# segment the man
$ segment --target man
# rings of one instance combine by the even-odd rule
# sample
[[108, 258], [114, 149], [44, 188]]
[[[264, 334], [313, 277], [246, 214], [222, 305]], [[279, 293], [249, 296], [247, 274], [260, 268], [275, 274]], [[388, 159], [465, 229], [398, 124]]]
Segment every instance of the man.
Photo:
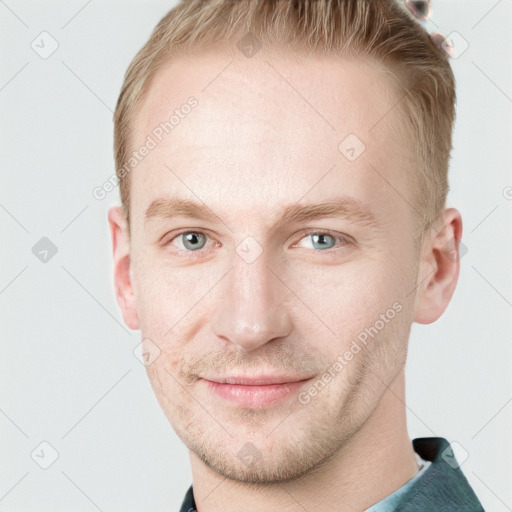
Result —
[[167, 14], [129, 67], [115, 113], [115, 153], [123, 206], [108, 211], [113, 245], [116, 296], [127, 326], [141, 330], [149, 379], [161, 407], [179, 437], [189, 449], [193, 481], [180, 510], [202, 512], [295, 510], [378, 511], [483, 511], [444, 438], [409, 439], [406, 422], [404, 373], [411, 322], [427, 324], [440, 318], [452, 297], [459, 275], [458, 244], [463, 232], [459, 211], [445, 207], [455, 99], [454, 78], [447, 58], [403, 7], [393, 0], [261, 0], [185, 0]]

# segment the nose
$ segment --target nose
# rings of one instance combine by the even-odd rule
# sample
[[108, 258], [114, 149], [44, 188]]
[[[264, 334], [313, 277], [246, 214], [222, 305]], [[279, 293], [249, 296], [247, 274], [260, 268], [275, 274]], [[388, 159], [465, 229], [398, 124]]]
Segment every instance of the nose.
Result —
[[291, 315], [282, 301], [287, 288], [281, 281], [267, 266], [266, 259], [262, 253], [253, 263], [248, 263], [235, 255], [233, 267], [223, 281], [219, 290], [221, 295], [217, 303], [217, 308], [211, 318], [211, 328], [218, 337], [240, 346], [247, 352], [253, 351], [272, 340], [289, 335], [292, 328]]

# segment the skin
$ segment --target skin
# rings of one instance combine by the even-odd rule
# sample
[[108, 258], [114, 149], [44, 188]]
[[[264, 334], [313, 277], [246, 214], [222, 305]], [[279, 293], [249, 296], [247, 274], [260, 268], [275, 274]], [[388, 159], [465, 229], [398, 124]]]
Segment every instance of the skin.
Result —
[[[445, 209], [437, 228], [428, 233], [418, 254], [413, 243], [415, 224], [410, 203], [414, 182], [406, 178], [413, 156], [401, 111], [393, 107], [399, 98], [387, 72], [376, 63], [313, 56], [302, 61], [295, 57], [271, 57], [261, 52], [250, 59], [232, 59], [220, 53], [182, 57], [158, 71], [134, 125], [133, 144], [138, 147], [158, 124], [193, 94], [199, 105], [131, 172], [130, 230], [120, 206], [112, 207], [108, 214], [113, 246], [115, 291], [126, 324], [160, 350], [146, 371], [162, 410], [189, 451], [196, 505], [199, 512], [227, 511], [310, 510], [360, 511], [391, 494], [419, 471], [406, 426], [404, 369], [411, 322], [427, 324], [439, 319], [453, 295], [459, 272], [457, 242], [451, 258], [445, 253], [447, 244], [462, 237], [462, 219], [457, 209]], [[346, 351], [361, 332], [371, 326], [397, 302], [402, 309], [378, 331], [308, 403], [301, 403], [296, 389], [284, 399], [267, 407], [243, 406], [224, 400], [209, 389], [203, 377], [249, 374], [288, 374], [311, 379], [301, 391], [307, 390]], [[353, 218], [327, 217], [285, 224], [277, 223], [285, 206], [321, 203], [343, 195], [360, 200], [375, 214], [377, 227], [359, 224]], [[187, 216], [156, 217], [144, 222], [144, 213], [155, 199], [176, 197], [204, 204], [218, 217], [208, 222]], [[356, 134], [367, 148], [355, 161], [349, 162], [337, 147], [350, 132]], [[250, 263], [236, 252], [239, 246], [258, 256]], [[328, 229], [350, 242], [327, 235], [323, 240], [314, 237]], [[206, 235], [187, 242], [186, 230]], [[204, 251], [194, 260], [180, 251]], [[249, 449], [253, 459], [240, 456]], [[258, 241], [248, 246], [246, 236]]]

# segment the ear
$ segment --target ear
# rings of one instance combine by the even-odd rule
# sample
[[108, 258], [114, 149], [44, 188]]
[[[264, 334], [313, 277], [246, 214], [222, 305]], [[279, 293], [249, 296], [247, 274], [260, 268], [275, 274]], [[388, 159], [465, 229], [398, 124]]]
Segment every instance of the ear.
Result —
[[444, 211], [436, 229], [432, 228], [430, 236], [426, 236], [420, 255], [418, 279], [419, 290], [417, 294], [414, 321], [421, 324], [428, 324], [437, 320], [443, 313], [447, 307], [454, 292], [458, 279], [460, 267], [460, 256], [459, 247], [462, 235], [462, 221], [460, 213], [454, 207]]
[[125, 215], [122, 206], [116, 206], [109, 209], [108, 215], [112, 244], [114, 269], [113, 273], [116, 298], [122, 313], [124, 321], [128, 327], [134, 330], [139, 329], [139, 323], [135, 305], [130, 273], [130, 247], [129, 232]]

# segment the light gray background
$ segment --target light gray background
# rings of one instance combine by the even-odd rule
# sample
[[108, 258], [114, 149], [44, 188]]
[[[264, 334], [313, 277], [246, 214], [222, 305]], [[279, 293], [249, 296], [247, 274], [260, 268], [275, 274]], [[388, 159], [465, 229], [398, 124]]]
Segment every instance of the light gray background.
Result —
[[[0, 217], [2, 248], [0, 271], [1, 350], [0, 363], [0, 512], [28, 511], [176, 511], [191, 480], [187, 452], [164, 417], [151, 390], [143, 366], [132, 353], [141, 336], [124, 327], [114, 298], [107, 208], [118, 201], [117, 189], [101, 201], [94, 199], [91, 191], [114, 173], [112, 150], [112, 113], [126, 68], [159, 19], [174, 5], [174, 1], [76, 0], [45, 2], [0, 0], [1, 73], [0, 80], [1, 158]], [[470, 46], [453, 63], [458, 89], [458, 111], [448, 204], [461, 210], [464, 223], [463, 242], [469, 251], [462, 257], [460, 280], [450, 306], [439, 321], [429, 326], [413, 324], [407, 370], [409, 436], [441, 436], [458, 443], [468, 454], [461, 467], [486, 508], [496, 512], [512, 511], [512, 387], [511, 380], [512, 310], [511, 247], [512, 209], [511, 140], [512, 108], [512, 0], [434, 1], [430, 31], [457, 32]], [[59, 252], [45, 263], [36, 258], [31, 248], [44, 236], [57, 246]], [[45, 30], [58, 42], [58, 49], [45, 60], [30, 45], [50, 48], [50, 39], [40, 40]], [[46, 470], [38, 465], [51, 462], [52, 454], [44, 440], [58, 452], [58, 459]]]

